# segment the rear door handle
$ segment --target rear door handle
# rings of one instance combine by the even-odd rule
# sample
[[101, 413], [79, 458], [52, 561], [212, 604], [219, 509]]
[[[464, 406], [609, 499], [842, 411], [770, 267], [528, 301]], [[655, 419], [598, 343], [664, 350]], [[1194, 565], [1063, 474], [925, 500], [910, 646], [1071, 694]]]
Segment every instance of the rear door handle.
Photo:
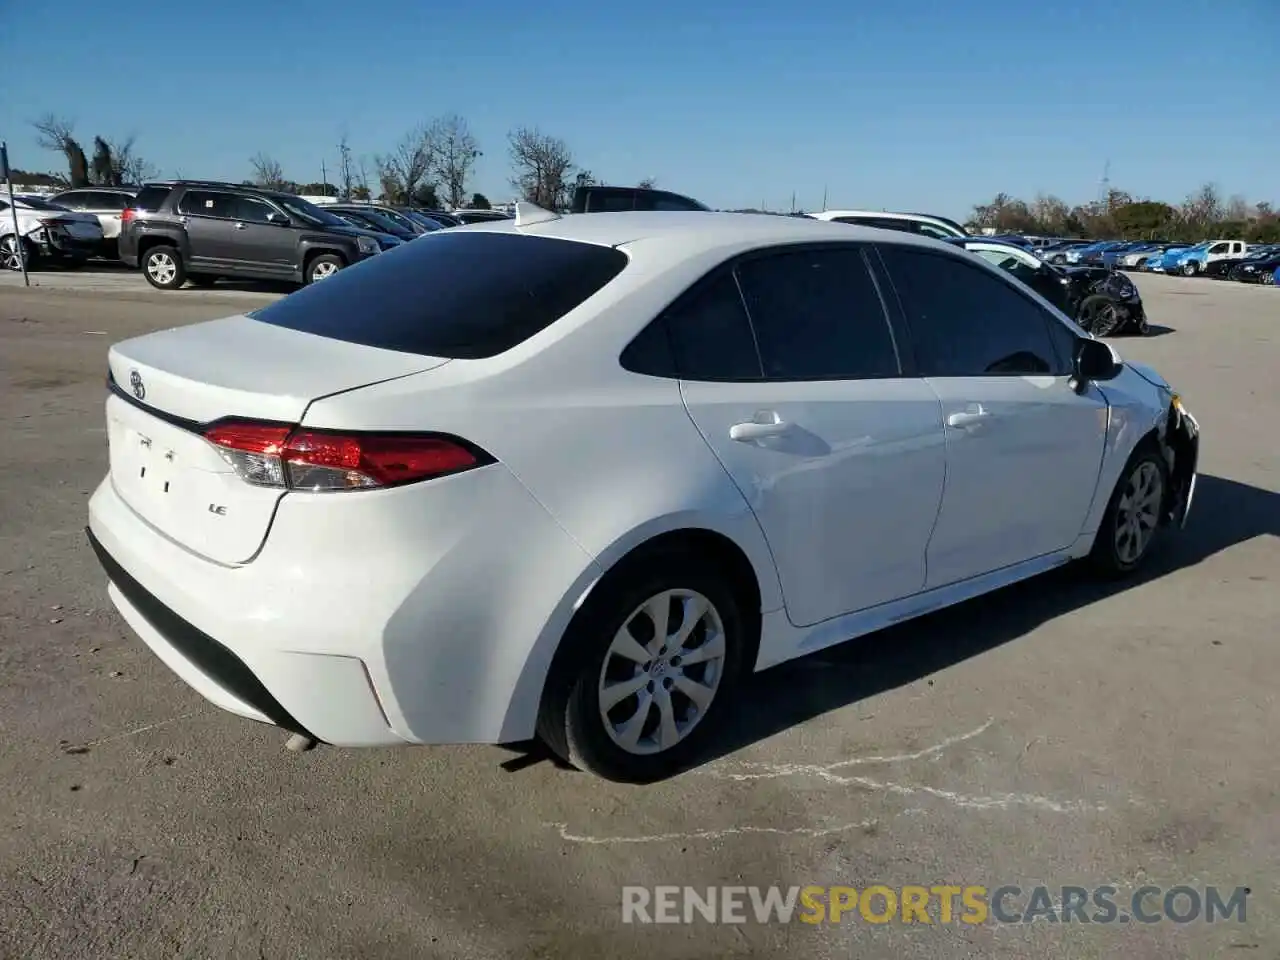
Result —
[[956, 412], [949, 415], [947, 419], [948, 426], [955, 428], [963, 428], [975, 425], [989, 418], [991, 414], [979, 405], [974, 409]]
[[772, 422], [746, 422], [735, 424], [730, 427], [729, 435], [732, 440], [743, 442], [749, 442], [783, 435], [789, 430], [791, 425], [780, 420]]

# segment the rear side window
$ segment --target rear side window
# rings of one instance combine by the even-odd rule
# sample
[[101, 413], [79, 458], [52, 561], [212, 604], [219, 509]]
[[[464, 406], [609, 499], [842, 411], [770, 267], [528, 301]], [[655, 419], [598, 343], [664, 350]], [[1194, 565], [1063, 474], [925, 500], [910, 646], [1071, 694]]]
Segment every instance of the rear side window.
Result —
[[135, 209], [145, 212], [155, 212], [159, 210], [171, 192], [172, 187], [166, 186], [153, 185], [143, 187], [136, 196], [133, 205]]
[[305, 288], [252, 314], [257, 320], [290, 329], [372, 347], [445, 358], [474, 359], [496, 356], [527, 340], [590, 298], [619, 274], [627, 264], [627, 256], [614, 248], [568, 240], [503, 233], [436, 231]]
[[178, 200], [178, 212], [184, 215], [225, 218], [235, 217], [235, 205], [238, 198], [234, 195], [215, 191], [189, 190]]
[[824, 380], [896, 377], [900, 371], [895, 345], [884, 307], [860, 249], [856, 247], [814, 249], [782, 253], [746, 260], [736, 270], [759, 346], [765, 377], [772, 380]]
[[663, 315], [678, 375], [687, 380], [706, 381], [758, 381], [761, 377], [761, 366], [751, 325], [735, 280], [731, 270], [721, 269], [697, 285], [673, 304]]

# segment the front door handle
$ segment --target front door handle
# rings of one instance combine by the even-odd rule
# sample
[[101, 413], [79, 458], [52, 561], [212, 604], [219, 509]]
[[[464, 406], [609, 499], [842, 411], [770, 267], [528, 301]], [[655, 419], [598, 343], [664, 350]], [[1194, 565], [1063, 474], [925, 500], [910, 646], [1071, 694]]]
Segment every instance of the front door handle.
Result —
[[961, 429], [975, 425], [989, 418], [991, 414], [979, 405], [973, 409], [953, 413], [948, 416], [947, 421], [948, 426]]
[[791, 425], [781, 420], [777, 420], [773, 422], [746, 422], [735, 424], [730, 427], [729, 435], [732, 440], [743, 442], [750, 442], [783, 435], [790, 429]]
[[232, 227], [237, 230], [244, 230], [247, 228], [245, 222], [235, 222]]

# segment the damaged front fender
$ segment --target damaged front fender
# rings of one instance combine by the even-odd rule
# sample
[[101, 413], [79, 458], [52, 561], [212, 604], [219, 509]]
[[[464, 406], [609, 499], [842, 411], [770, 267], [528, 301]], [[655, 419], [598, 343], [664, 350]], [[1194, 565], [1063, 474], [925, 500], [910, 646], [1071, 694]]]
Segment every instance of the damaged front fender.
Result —
[[1194, 495], [1198, 470], [1200, 427], [1194, 416], [1187, 411], [1178, 395], [1174, 394], [1170, 402], [1165, 428], [1160, 438], [1162, 448], [1167, 464], [1171, 487], [1166, 503], [1165, 522], [1175, 524], [1180, 528], [1185, 527]]

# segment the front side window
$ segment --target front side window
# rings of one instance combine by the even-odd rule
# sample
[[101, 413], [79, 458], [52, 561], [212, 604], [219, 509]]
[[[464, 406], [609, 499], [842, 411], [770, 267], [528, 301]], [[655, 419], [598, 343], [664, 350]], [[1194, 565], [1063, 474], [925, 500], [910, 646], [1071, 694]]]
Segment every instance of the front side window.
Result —
[[1054, 350], [1047, 324], [1053, 321], [1029, 299], [978, 266], [964, 263], [960, 258], [886, 244], [880, 251], [906, 315], [921, 374], [936, 377], [966, 377], [1000, 375], [1044, 375], [1065, 373], [1064, 362]]
[[881, 300], [862, 253], [856, 245], [838, 248], [819, 248], [754, 257], [737, 265], [737, 274], [757, 342], [765, 377], [774, 380], [827, 380], [896, 377], [901, 373], [892, 333]]
[[233, 217], [240, 221], [263, 224], [268, 223], [270, 214], [276, 212], [269, 204], [258, 198], [242, 196], [235, 198]]

